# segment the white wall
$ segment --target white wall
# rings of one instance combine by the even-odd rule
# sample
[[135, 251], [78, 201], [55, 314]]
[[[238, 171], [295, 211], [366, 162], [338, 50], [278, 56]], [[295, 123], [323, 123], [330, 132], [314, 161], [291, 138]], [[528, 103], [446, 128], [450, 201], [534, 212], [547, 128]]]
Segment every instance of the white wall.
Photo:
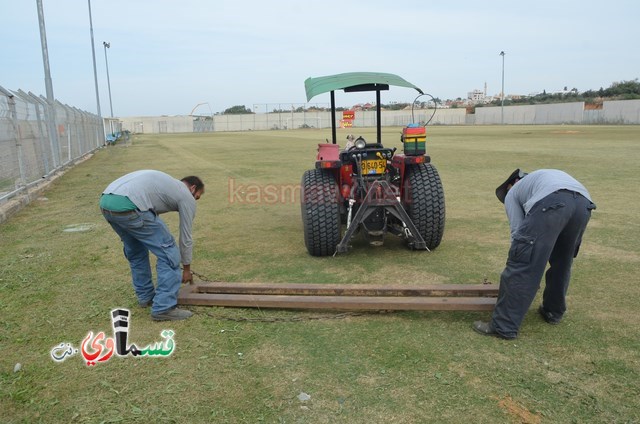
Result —
[[[500, 107], [477, 107], [474, 114], [467, 114], [465, 108], [451, 109], [437, 109], [430, 125], [498, 125], [502, 123], [509, 125], [597, 124], [640, 124], [640, 100], [627, 100], [625, 101], [605, 101], [601, 110], [584, 110], [584, 102], [552, 104], [510, 106]], [[239, 131], [285, 129], [294, 129], [306, 127], [319, 128], [329, 128], [331, 124], [330, 112], [284, 112], [277, 113], [234, 115], [214, 115], [213, 120], [212, 131]], [[123, 130], [128, 130], [134, 133], [165, 133], [194, 132], [193, 116], [162, 116], [160, 117], [132, 117], [120, 118]], [[382, 126], [404, 126], [410, 123], [423, 123], [429, 120], [433, 112], [432, 110], [416, 110], [388, 111], [382, 111]], [[356, 111], [354, 127], [374, 127], [376, 123], [376, 111]], [[336, 112], [336, 121], [339, 125], [343, 112]]]

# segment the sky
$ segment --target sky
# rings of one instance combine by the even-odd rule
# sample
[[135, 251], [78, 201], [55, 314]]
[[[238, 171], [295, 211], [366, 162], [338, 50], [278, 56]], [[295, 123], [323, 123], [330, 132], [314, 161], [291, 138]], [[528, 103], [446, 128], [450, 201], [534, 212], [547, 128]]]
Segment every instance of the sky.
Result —
[[[439, 99], [466, 98], [469, 91], [486, 89], [489, 96], [501, 93], [504, 50], [504, 92], [509, 95], [576, 88], [580, 91], [610, 87], [612, 83], [640, 78], [640, 55], [638, 51], [640, 4], [639, 0], [542, 0], [532, 1], [332, 0], [306, 1], [295, 0], [42, 0], [48, 53], [54, 96], [60, 102], [96, 114], [97, 108], [89, 16], [90, 1], [101, 114], [111, 116], [108, 85], [110, 81], [113, 117], [203, 114], [210, 115], [240, 104], [259, 113], [266, 107], [286, 109], [306, 103], [304, 79], [347, 72], [369, 71], [395, 73]], [[0, 87], [46, 95], [42, 48], [36, 0], [0, 0]], [[382, 95], [382, 103], [414, 101], [416, 91], [393, 87]], [[335, 93], [338, 107], [375, 100], [373, 93]], [[313, 97], [311, 104], [328, 105], [329, 94]], [[105, 49], [102, 42], [110, 42], [110, 48]]]

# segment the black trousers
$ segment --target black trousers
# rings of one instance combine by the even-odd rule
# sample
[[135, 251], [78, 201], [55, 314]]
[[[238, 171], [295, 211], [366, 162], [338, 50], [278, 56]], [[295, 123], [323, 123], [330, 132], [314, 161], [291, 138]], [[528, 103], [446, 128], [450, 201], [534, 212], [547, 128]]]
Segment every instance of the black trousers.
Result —
[[[551, 312], [554, 316], [561, 317], [566, 310], [566, 296], [570, 279], [573, 260], [577, 255], [585, 229], [595, 205], [580, 194], [566, 190], [560, 190], [547, 196], [535, 204], [513, 236], [506, 266], [501, 275], [498, 297], [492, 318], [492, 324], [498, 333], [507, 337], [516, 337], [520, 326], [539, 289], [543, 274], [545, 278], [545, 287], [543, 295], [543, 305], [546, 311]], [[547, 263], [550, 267], [545, 274]]]

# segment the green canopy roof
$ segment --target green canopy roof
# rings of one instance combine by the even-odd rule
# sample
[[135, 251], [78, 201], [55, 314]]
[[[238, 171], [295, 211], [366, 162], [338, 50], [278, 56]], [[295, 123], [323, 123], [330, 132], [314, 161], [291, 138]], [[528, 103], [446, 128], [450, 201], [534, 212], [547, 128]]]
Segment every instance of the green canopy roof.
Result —
[[398, 76], [393, 74], [372, 72], [352, 72], [314, 78], [309, 78], [305, 80], [305, 86], [307, 101], [311, 100], [315, 96], [319, 94], [346, 88], [351, 87], [368, 84], [382, 84], [412, 88], [423, 94], [422, 90], [409, 82]]

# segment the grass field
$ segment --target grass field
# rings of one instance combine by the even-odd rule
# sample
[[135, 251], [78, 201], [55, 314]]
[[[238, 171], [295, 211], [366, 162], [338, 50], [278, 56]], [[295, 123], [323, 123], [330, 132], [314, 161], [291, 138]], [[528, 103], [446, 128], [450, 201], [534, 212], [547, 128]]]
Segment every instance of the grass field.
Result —
[[[311, 258], [304, 247], [299, 205], [295, 190], [304, 171], [314, 166], [316, 143], [329, 136], [329, 131], [311, 130], [173, 135], [134, 136], [132, 145], [109, 147], [62, 176], [40, 199], [0, 226], [0, 422], [17, 422], [336, 423], [640, 423], [640, 277], [640, 199], [639, 192], [640, 126], [508, 126], [504, 127], [429, 127], [427, 149], [442, 178], [448, 212], [442, 245], [432, 252], [412, 252], [390, 235], [382, 248], [372, 248], [357, 240], [351, 253], [331, 258]], [[493, 192], [514, 168], [562, 168], [585, 184], [597, 204], [574, 267], [566, 317], [558, 327], [545, 324], [535, 311], [540, 299], [535, 301], [515, 342], [476, 335], [470, 328], [473, 320], [489, 318], [489, 313], [446, 312], [351, 313], [190, 307], [195, 317], [179, 323], [152, 323], [148, 311], [137, 306], [119, 239], [103, 219], [97, 206], [100, 191], [121, 174], [144, 168], [160, 169], [179, 178], [194, 173], [206, 182], [206, 193], [199, 202], [194, 232], [195, 248], [192, 269], [206, 280], [272, 282], [349, 283], [461, 283], [497, 282], [507, 256], [509, 233], [506, 217]], [[169, 357], [115, 357], [89, 368], [78, 354], [56, 363], [49, 354], [60, 342], [79, 346], [89, 331], [111, 333], [110, 309], [118, 307], [132, 310], [129, 340], [141, 347], [159, 341], [162, 329], [174, 330], [175, 350]], [[400, 128], [385, 128], [385, 144], [399, 147]], [[176, 235], [177, 214], [167, 214], [164, 218]], [[353, 133], [374, 139], [374, 129], [352, 129]]]

